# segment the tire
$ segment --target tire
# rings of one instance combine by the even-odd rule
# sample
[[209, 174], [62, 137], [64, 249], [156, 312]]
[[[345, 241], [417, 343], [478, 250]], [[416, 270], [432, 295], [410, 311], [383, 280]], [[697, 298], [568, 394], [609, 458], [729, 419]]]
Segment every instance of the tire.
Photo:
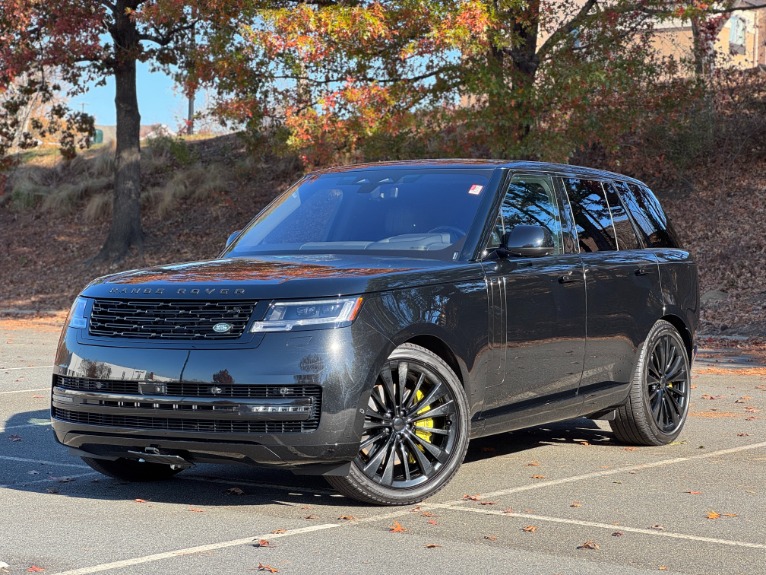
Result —
[[687, 418], [690, 395], [690, 363], [685, 343], [676, 328], [665, 320], [659, 320], [651, 329], [642, 347], [633, 375], [628, 399], [617, 411], [617, 417], [609, 424], [620, 442], [642, 445], [665, 445], [675, 440], [681, 432]]
[[171, 478], [182, 470], [169, 465], [156, 463], [140, 462], [136, 460], [121, 458], [114, 460], [99, 459], [86, 457], [82, 457], [83, 461], [95, 470], [105, 475], [118, 479], [131, 482], [146, 482], [166, 480]]
[[359, 453], [353, 462], [348, 476], [326, 476], [327, 481], [340, 493], [361, 502], [380, 505], [404, 505], [416, 503], [435, 494], [447, 484], [458, 470], [466, 454], [469, 438], [468, 402], [460, 381], [450, 367], [439, 357], [425, 348], [412, 344], [403, 344], [392, 352], [374, 383], [368, 405]]

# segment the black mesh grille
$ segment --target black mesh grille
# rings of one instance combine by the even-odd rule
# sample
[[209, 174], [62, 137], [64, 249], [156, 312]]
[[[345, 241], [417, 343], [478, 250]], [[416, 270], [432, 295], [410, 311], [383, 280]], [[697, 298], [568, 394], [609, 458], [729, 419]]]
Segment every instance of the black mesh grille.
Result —
[[[280, 398], [313, 397], [318, 405], [321, 398], [321, 387], [317, 385], [270, 385], [236, 384], [227, 385], [204, 383], [191, 383], [169, 382], [160, 385], [166, 386], [166, 395], [193, 397], [250, 398]], [[53, 382], [54, 386], [77, 391], [85, 391], [141, 395], [138, 381], [104, 380], [70, 377], [54, 375]]]
[[[229, 301], [153, 300], [99, 300], [94, 301], [89, 322], [89, 333], [95, 336], [112, 337], [189, 340], [224, 340], [238, 338], [243, 334], [255, 306], [255, 302]], [[214, 326], [218, 326], [218, 330], [213, 330]]]
[[265, 422], [198, 419], [178, 419], [172, 418], [128, 416], [82, 412], [78, 412], [54, 407], [51, 415], [58, 420], [89, 425], [100, 426], [175, 431], [213, 433], [297, 433], [314, 431], [318, 426], [318, 418], [306, 421], [275, 422], [271, 421]]

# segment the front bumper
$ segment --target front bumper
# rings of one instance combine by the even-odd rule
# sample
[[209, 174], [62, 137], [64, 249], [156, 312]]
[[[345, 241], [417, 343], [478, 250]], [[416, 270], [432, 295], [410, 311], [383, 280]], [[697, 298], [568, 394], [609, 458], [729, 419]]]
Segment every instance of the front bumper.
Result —
[[236, 461], [252, 464], [286, 466], [313, 473], [334, 469], [357, 456], [371, 383], [389, 352], [389, 341], [370, 329], [355, 330], [353, 326], [339, 329], [267, 334], [249, 345], [191, 344], [186, 349], [149, 342], [131, 342], [131, 346], [115, 347], [106, 337], [96, 341], [80, 330], [67, 329], [59, 344], [53, 378], [51, 416], [56, 439], [80, 455], [105, 458], [136, 457], [135, 452], [149, 452], [178, 457], [190, 463]]

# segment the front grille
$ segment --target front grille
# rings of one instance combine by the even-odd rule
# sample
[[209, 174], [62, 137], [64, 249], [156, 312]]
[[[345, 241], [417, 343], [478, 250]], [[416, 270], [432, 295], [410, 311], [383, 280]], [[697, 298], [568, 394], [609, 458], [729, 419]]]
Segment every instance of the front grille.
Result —
[[[236, 339], [243, 334], [255, 307], [255, 302], [231, 301], [153, 300], [112, 300], [98, 299], [94, 300], [89, 322], [89, 333], [95, 336], [110, 337], [160, 339], [175, 340], [223, 340]], [[223, 333], [217, 332], [212, 328], [217, 325]], [[231, 326], [227, 331], [223, 331], [224, 324]]]
[[278, 422], [272, 421], [244, 421], [197, 419], [178, 419], [172, 418], [128, 416], [83, 412], [79, 412], [53, 407], [52, 416], [56, 419], [67, 422], [98, 426], [189, 432], [216, 433], [298, 433], [314, 431], [318, 426], [318, 419], [303, 421]]

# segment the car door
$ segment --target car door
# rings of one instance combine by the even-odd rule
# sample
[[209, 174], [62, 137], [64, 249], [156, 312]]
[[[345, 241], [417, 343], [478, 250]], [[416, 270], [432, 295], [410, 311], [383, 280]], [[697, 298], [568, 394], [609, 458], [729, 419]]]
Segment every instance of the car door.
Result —
[[541, 257], [497, 257], [485, 260], [483, 265], [489, 293], [490, 365], [485, 401], [486, 432], [496, 432], [505, 428], [522, 426], [526, 418], [539, 424], [550, 413], [550, 420], [566, 418], [565, 410], [579, 405], [577, 393], [582, 371], [585, 346], [586, 301], [582, 265], [574, 243], [568, 218], [561, 208], [563, 202], [549, 176], [538, 174], [515, 174], [506, 189], [486, 251], [490, 256], [500, 245], [503, 234], [509, 232], [517, 225], [538, 225], [548, 228], [554, 239], [555, 249], [553, 254]]
[[596, 410], [624, 397], [635, 363], [638, 349], [655, 321], [661, 316], [662, 306], [658, 263], [654, 254], [643, 248], [612, 181], [570, 177], [561, 179], [569, 197], [584, 267], [587, 298], [587, 335], [584, 368], [580, 389], [585, 405], [584, 410]]

